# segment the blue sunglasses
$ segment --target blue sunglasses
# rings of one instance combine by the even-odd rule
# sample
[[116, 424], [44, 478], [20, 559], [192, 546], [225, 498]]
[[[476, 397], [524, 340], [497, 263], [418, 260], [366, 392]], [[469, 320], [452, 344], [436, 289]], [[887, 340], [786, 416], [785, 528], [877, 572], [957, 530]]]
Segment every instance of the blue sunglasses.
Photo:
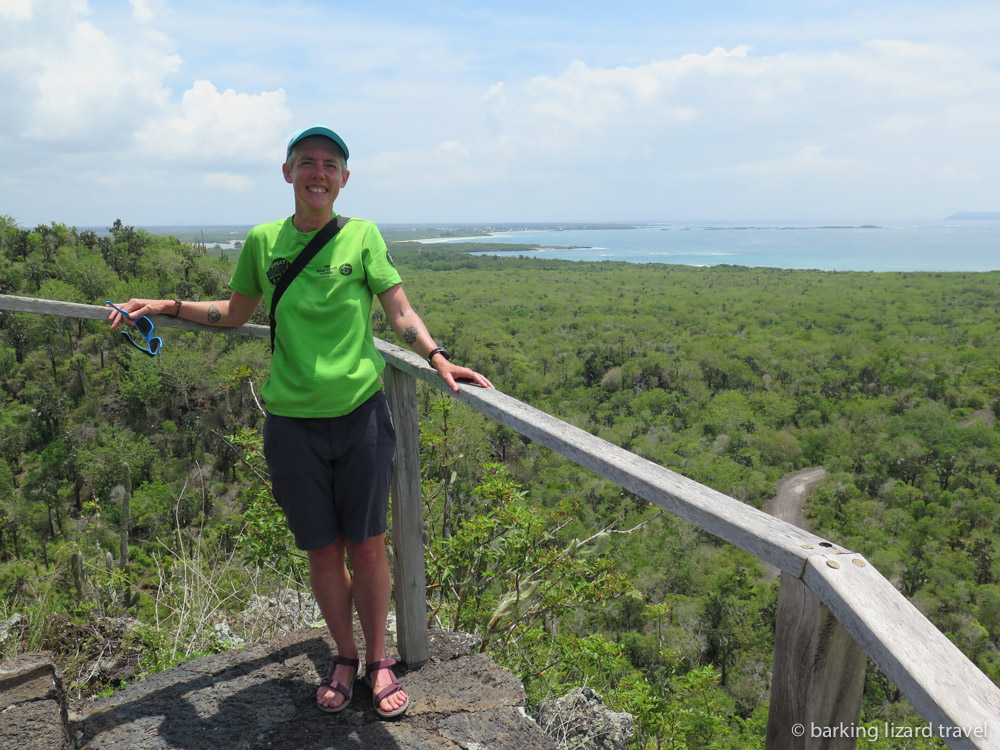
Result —
[[[120, 331], [134, 347], [150, 356], [154, 356], [158, 354], [162, 346], [162, 340], [153, 334], [155, 327], [149, 317], [143, 316], [134, 320], [134, 329], [127, 325]], [[125, 318], [132, 320], [130, 314], [115, 305], [109, 300], [105, 304], [122, 314]], [[140, 342], [134, 334], [133, 329], [143, 336]]]

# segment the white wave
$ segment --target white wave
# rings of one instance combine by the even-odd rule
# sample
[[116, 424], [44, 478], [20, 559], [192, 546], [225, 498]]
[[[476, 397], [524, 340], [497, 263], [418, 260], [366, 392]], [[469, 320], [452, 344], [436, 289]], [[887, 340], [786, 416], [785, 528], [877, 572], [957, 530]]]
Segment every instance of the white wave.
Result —
[[741, 254], [737, 252], [727, 251], [690, 251], [686, 252], [678, 251], [673, 252], [649, 252], [648, 255], [663, 256], [677, 256], [681, 257], [694, 256], [705, 256], [709, 257], [718, 256], [735, 256]]

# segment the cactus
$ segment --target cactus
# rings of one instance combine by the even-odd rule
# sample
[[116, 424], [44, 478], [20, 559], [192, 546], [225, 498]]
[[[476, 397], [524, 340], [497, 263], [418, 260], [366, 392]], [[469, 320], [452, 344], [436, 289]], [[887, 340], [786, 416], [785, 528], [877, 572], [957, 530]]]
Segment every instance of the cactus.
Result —
[[70, 562], [73, 579], [78, 598], [82, 600], [84, 593], [84, 581], [85, 575], [82, 564], [82, 557], [79, 552], [73, 552], [70, 558]]

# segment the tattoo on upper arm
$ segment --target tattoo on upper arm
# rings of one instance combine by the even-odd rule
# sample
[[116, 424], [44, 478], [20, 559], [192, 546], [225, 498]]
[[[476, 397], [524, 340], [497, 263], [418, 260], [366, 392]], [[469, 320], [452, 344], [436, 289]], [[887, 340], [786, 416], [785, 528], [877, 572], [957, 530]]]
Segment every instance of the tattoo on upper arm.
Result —
[[210, 324], [214, 324], [220, 321], [222, 316], [220, 309], [215, 305], [213, 304], [209, 306], [207, 314], [207, 319]]
[[408, 345], [413, 345], [417, 339], [418, 335], [418, 331], [416, 327], [411, 325], [405, 329], [403, 337], [405, 341]]

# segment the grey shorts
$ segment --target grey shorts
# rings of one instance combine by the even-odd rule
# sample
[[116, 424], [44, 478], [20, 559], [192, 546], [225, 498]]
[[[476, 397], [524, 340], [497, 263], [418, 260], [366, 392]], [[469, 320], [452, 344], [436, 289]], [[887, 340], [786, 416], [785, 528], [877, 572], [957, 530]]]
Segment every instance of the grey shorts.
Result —
[[342, 536], [357, 544], [386, 532], [388, 497], [395, 456], [395, 437], [394, 428], [384, 393], [379, 391], [349, 415], [329, 418], [296, 418], [267, 414], [264, 427], [263, 445], [275, 498], [283, 511], [298, 548], [304, 550], [319, 549]]

